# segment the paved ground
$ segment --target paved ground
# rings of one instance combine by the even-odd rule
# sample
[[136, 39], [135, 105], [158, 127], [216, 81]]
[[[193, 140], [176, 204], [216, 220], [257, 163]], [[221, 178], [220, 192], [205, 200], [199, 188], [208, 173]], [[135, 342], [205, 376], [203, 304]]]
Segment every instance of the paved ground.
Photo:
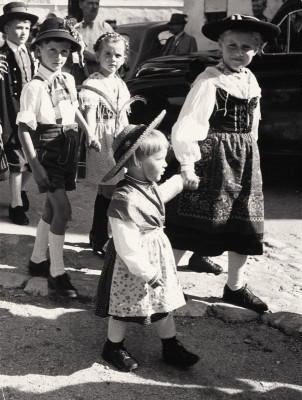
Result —
[[[202, 351], [204, 359], [195, 372], [182, 374], [165, 369], [157, 360], [156, 356], [140, 346], [155, 346], [155, 350], [160, 351], [155, 338], [149, 341], [147, 331], [143, 331], [142, 338], [136, 326], [130, 329], [137, 339], [140, 356], [145, 365], [138, 377], [114, 371], [99, 360], [100, 349], [106, 334], [106, 323], [100, 329], [100, 323], [93, 313], [93, 298], [104, 261], [91, 251], [88, 244], [88, 233], [90, 228], [95, 192], [80, 179], [77, 191], [70, 194], [74, 216], [68, 225], [65, 247], [65, 263], [74, 283], [82, 296], [81, 300], [70, 304], [58, 304], [49, 299], [46, 280], [42, 278], [31, 278], [27, 272], [27, 264], [33, 244], [36, 226], [42, 211], [43, 196], [39, 195], [33, 182], [28, 189], [31, 205], [29, 213], [30, 226], [22, 227], [11, 224], [7, 216], [9, 198], [7, 181], [0, 183], [1, 196], [0, 205], [0, 360], [1, 364], [0, 383], [0, 395], [4, 400], [17, 399], [89, 399], [100, 398], [120, 399], [120, 390], [127, 387], [125, 398], [141, 398], [145, 392], [151, 398], [185, 399], [189, 398], [212, 399], [297, 399], [302, 397], [301, 368], [302, 303], [301, 250], [302, 227], [301, 218], [301, 192], [295, 189], [285, 190], [269, 188], [265, 191], [266, 205], [266, 227], [265, 254], [261, 257], [251, 257], [245, 274], [246, 280], [256, 293], [270, 305], [270, 311], [261, 318], [254, 312], [225, 304], [220, 300], [227, 275], [226, 255], [216, 258], [226, 271], [220, 276], [190, 272], [185, 265], [190, 254], [186, 254], [178, 271], [184, 290], [190, 296], [187, 305], [176, 312], [180, 337], [196, 352]], [[281, 371], [279, 364], [286, 361], [289, 365]], [[242, 364], [242, 357], [238, 358], [244, 350], [246, 363]], [[286, 373], [294, 371], [293, 378], [285, 377]], [[262, 371], [266, 364], [273, 367], [268, 371]], [[243, 372], [248, 364], [249, 368], [247, 375]], [[227, 358], [219, 359], [220, 354], [225, 354]], [[52, 350], [54, 345], [56, 355], [55, 359]], [[138, 350], [132, 341], [132, 349]], [[67, 338], [62, 339], [63, 332]]]

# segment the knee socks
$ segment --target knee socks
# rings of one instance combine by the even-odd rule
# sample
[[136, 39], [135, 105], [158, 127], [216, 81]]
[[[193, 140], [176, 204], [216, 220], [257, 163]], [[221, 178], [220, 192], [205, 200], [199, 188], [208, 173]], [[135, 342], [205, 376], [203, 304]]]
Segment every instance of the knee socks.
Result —
[[63, 258], [63, 249], [65, 237], [65, 235], [58, 235], [54, 234], [51, 232], [49, 232], [49, 240], [50, 262], [50, 274], [52, 277], [56, 277], [65, 273], [64, 263]]
[[35, 263], [39, 263], [44, 261], [47, 260], [47, 254], [49, 239], [48, 237], [49, 235], [50, 224], [47, 223], [41, 218], [38, 224], [37, 229], [34, 247], [33, 250], [31, 257], [31, 261]]
[[112, 317], [109, 318], [108, 327], [108, 338], [110, 342], [115, 343], [119, 343], [123, 341], [125, 337], [126, 329], [126, 325], [127, 323], [123, 321], [113, 319]]
[[172, 314], [171, 313], [168, 317], [158, 321], [154, 323], [158, 336], [163, 340], [172, 338], [176, 336], [176, 331], [174, 319]]
[[228, 277], [227, 284], [230, 289], [234, 291], [239, 289], [242, 288], [244, 280], [243, 281], [244, 273], [244, 267], [247, 259], [247, 255], [243, 255], [233, 252], [229, 251], [228, 254]]

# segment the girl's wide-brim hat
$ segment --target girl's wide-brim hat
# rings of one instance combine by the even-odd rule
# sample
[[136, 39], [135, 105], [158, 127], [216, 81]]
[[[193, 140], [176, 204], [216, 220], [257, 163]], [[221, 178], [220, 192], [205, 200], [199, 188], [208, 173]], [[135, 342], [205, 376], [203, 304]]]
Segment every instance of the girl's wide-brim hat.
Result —
[[4, 32], [4, 27], [9, 21], [14, 19], [25, 20], [29, 20], [33, 26], [38, 20], [38, 16], [29, 13], [28, 14], [26, 5], [22, 2], [11, 2], [3, 6], [3, 15], [0, 16], [0, 30], [3, 34]]
[[[31, 46], [33, 48], [42, 41], [47, 39], [49, 40], [53, 39], [58, 38], [69, 41], [71, 44], [71, 51], [73, 52], [81, 50], [81, 46], [76, 37], [78, 34], [76, 30], [67, 24], [67, 21], [61, 18], [57, 17], [51, 17], [53, 18], [48, 18], [40, 25], [38, 34], [35, 40]], [[73, 37], [72, 33], [75, 35]]]
[[149, 127], [143, 124], [139, 125], [133, 125], [131, 124], [124, 128], [121, 133], [117, 136], [113, 143], [113, 147], [114, 157], [116, 164], [105, 176], [102, 180], [103, 183], [113, 178], [123, 167], [126, 161], [130, 158], [143, 142], [147, 136], [150, 132], [158, 127], [162, 121], [167, 111], [163, 110], [150, 124]]
[[235, 30], [251, 32], [258, 32], [262, 37], [265, 43], [272, 40], [278, 36], [280, 32], [279, 27], [271, 23], [261, 21], [254, 17], [236, 14], [223, 19], [210, 22], [204, 25], [201, 30], [205, 37], [217, 42], [219, 38], [222, 33], [228, 30]]

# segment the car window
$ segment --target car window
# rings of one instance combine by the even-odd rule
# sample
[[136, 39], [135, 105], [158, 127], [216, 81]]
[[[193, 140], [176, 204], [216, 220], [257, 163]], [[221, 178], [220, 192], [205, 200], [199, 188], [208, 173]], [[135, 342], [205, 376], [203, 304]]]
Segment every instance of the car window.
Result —
[[264, 53], [283, 53], [302, 52], [302, 9], [301, 11], [297, 11], [290, 14], [283, 20], [279, 26], [281, 31], [281, 32], [277, 39], [273, 40], [272, 42], [268, 42], [264, 49]]

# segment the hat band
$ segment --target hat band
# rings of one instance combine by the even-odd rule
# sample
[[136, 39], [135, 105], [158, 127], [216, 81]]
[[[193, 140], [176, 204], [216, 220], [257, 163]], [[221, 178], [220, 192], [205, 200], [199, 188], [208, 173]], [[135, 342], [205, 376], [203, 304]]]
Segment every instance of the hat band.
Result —
[[40, 32], [39, 36], [41, 36], [46, 33], [57, 32], [64, 32], [69, 34], [70, 36], [70, 32], [66, 29], [50, 29], [52, 30], [48, 30], [41, 32]]
[[140, 130], [139, 128], [138, 130], [133, 132], [130, 138], [128, 134], [124, 139], [123, 139], [118, 147], [114, 153], [114, 158], [117, 163], [121, 158], [133, 145], [136, 142], [144, 131], [142, 132], [141, 128]]
[[21, 7], [15, 7], [5, 13], [4, 14], [14, 13], [18, 12], [27, 13], [27, 8]]

